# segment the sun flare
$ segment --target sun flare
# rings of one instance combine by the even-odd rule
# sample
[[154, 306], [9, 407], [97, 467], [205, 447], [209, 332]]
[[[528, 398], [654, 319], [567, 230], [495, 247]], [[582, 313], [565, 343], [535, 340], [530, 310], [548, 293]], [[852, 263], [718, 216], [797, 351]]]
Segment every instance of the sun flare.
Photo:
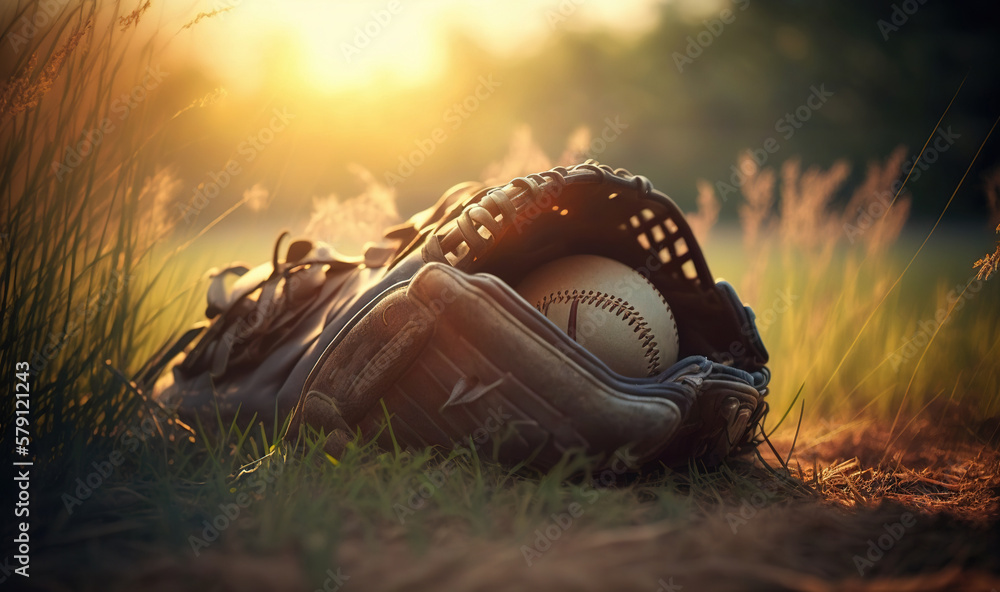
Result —
[[201, 3], [200, 12], [218, 12], [184, 33], [191, 56], [199, 59], [232, 88], [256, 88], [266, 74], [306, 90], [324, 93], [389, 82], [403, 86], [425, 83], [445, 74], [447, 41], [455, 34], [471, 37], [499, 56], [528, 51], [561, 29], [571, 30], [604, 21], [609, 11], [616, 13], [614, 29], [624, 32], [636, 32], [651, 25], [656, 2], [645, 0], [630, 0], [616, 4], [582, 4], [571, 2], [544, 4], [522, 0], [504, 2], [441, 0], [414, 5], [406, 0], [368, 0], [357, 2], [335, 2], [327, 0], [296, 0], [292, 2], [225, 0], [214, 3]]

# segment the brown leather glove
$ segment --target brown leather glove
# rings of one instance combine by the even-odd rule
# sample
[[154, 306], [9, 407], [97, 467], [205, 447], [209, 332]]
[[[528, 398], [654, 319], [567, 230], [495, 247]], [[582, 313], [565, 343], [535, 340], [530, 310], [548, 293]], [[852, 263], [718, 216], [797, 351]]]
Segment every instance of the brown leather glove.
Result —
[[[363, 260], [340, 257], [319, 242], [293, 242], [286, 257], [252, 270], [237, 266], [217, 275], [209, 299], [210, 326], [194, 329], [157, 356], [139, 377], [148, 386], [172, 359], [181, 359], [156, 388], [156, 396], [188, 416], [215, 417], [217, 407], [224, 418], [254, 414], [268, 426], [292, 414], [286, 438], [297, 439], [308, 426], [325, 434], [325, 450], [336, 458], [356, 433], [387, 446], [483, 446], [479, 454], [548, 469], [571, 450], [596, 457], [599, 464], [608, 464], [625, 450], [636, 463], [684, 464], [696, 459], [712, 464], [751, 448], [767, 409], [767, 354], [754, 325], [754, 316], [727, 282], [715, 283], [695, 238], [678, 207], [642, 177], [591, 162], [519, 178], [500, 188], [465, 184], [450, 189], [436, 205], [387, 233], [388, 247], [371, 247]], [[657, 375], [639, 378], [620, 376], [563, 332], [511, 289], [530, 271], [554, 259], [584, 253], [616, 259], [645, 275], [670, 303], [679, 333], [680, 360]], [[230, 289], [218, 279], [227, 274], [243, 275]]]

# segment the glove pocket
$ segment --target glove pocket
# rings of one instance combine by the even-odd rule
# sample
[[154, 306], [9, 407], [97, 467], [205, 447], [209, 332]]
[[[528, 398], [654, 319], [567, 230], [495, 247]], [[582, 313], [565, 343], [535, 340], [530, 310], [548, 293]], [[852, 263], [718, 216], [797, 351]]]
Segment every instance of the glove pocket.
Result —
[[[429, 264], [415, 275], [407, 289], [407, 297], [433, 316], [433, 330], [424, 349], [383, 395], [397, 443], [419, 447], [430, 445], [475, 447], [479, 454], [507, 464], [525, 463], [544, 470], [553, 466], [567, 453], [575, 452], [596, 458], [597, 466], [607, 466], [626, 449], [638, 465], [657, 457], [681, 423], [682, 411], [675, 400], [686, 398], [677, 385], [619, 379], [570, 341], [558, 339], [558, 330], [548, 328], [545, 320], [498, 278], [484, 274], [471, 275], [441, 264]], [[361, 426], [371, 432], [384, 418], [373, 412]], [[382, 430], [380, 438], [388, 439], [388, 430]]]

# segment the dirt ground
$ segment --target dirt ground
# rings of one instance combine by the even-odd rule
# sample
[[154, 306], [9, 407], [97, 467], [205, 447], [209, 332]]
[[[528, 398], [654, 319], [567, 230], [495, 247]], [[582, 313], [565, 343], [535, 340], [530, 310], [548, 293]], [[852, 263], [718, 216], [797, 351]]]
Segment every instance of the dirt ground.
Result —
[[[322, 590], [434, 591], [445, 590], [640, 590], [670, 592], [702, 590], [875, 591], [1000, 591], [1000, 457], [997, 419], [978, 421], [956, 407], [940, 406], [911, 421], [900, 421], [891, 437], [890, 426], [861, 421], [816, 426], [800, 433], [789, 471], [797, 482], [795, 495], [778, 495], [771, 484], [776, 477], [759, 469], [759, 491], [748, 496], [722, 496], [716, 506], [689, 521], [666, 521], [609, 529], [568, 529], [537, 557], [526, 557], [523, 541], [495, 540], [449, 531], [417, 549], [407, 541], [403, 528], [387, 530], [373, 539], [359, 528], [332, 556]], [[290, 548], [265, 556], [225, 548], [213, 549], [205, 560], [192, 561], [148, 548], [115, 549], [110, 541], [105, 564], [92, 566], [107, 576], [71, 585], [73, 589], [162, 591], [173, 590], [279, 591], [312, 590], [303, 548]], [[791, 439], [774, 441], [776, 451], [787, 456]], [[46, 589], [66, 589], [62, 583], [35, 581]], [[764, 459], [780, 467], [772, 451]], [[123, 571], [122, 558], [133, 557]]]

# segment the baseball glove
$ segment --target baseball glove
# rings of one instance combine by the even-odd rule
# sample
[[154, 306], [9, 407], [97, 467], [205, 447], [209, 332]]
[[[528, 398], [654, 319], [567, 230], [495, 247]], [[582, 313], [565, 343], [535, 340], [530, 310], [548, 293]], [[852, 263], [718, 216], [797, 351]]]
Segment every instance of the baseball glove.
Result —
[[[545, 470], [574, 450], [607, 466], [626, 449], [634, 463], [684, 464], [695, 459], [711, 464], [753, 448], [767, 406], [768, 356], [754, 324], [754, 316], [728, 283], [714, 281], [697, 241], [679, 208], [644, 177], [590, 162], [568, 168], [559, 167], [493, 188], [469, 183], [451, 188], [434, 206], [386, 233], [386, 244], [369, 247], [362, 258], [346, 258], [315, 240], [291, 242], [282, 261], [277, 245], [272, 261], [257, 267], [236, 266], [213, 271], [206, 314], [212, 322], [199, 325], [159, 352], [136, 379], [185, 419], [254, 417], [276, 426], [291, 413], [286, 438], [297, 439], [307, 426], [322, 433], [325, 451], [337, 458], [352, 438], [377, 439], [383, 446], [485, 446], [479, 453], [510, 464], [525, 463]], [[659, 373], [639, 378], [620, 376], [552, 323], [511, 288], [532, 270], [552, 260], [576, 254], [594, 254], [622, 262], [645, 276], [670, 303], [679, 336], [679, 361]], [[170, 364], [171, 372], [154, 382]]]

